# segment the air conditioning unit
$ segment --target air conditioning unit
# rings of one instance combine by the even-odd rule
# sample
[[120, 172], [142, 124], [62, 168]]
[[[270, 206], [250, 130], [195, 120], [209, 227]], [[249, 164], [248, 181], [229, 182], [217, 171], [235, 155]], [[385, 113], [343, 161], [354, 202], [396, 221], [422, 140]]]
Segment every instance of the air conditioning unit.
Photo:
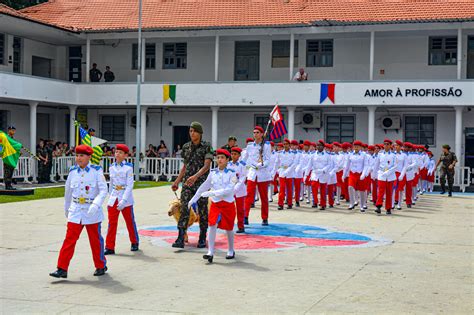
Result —
[[381, 119], [381, 127], [386, 130], [401, 129], [401, 120], [400, 116], [383, 116]]
[[303, 111], [302, 122], [302, 128], [321, 128], [321, 112], [317, 111]]

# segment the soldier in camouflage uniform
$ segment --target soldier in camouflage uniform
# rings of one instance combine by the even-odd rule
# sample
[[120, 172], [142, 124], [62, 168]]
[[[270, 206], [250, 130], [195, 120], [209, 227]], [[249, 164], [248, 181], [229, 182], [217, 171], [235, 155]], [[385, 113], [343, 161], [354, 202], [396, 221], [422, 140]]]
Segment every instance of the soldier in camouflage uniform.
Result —
[[225, 149], [230, 152], [233, 147], [237, 146], [237, 138], [234, 136], [229, 136], [228, 139], [228, 143], [220, 148]]
[[[208, 175], [213, 157], [213, 153], [211, 145], [207, 142], [202, 141], [203, 127], [199, 122], [192, 122], [189, 131], [191, 141], [185, 144], [182, 149], [182, 156], [184, 160], [184, 164], [177, 178], [171, 187], [173, 191], [177, 191], [179, 183], [183, 182], [180, 200], [181, 200], [181, 208], [180, 219], [177, 225], [179, 233], [177, 238], [171, 247], [184, 248], [184, 237], [189, 219], [190, 214], [188, 206], [189, 202], [195, 194], [199, 187], [206, 179]], [[206, 248], [206, 237], [208, 225], [208, 198], [200, 198], [198, 201], [198, 213], [200, 217], [200, 234], [197, 248]]]
[[455, 169], [454, 168], [457, 162], [458, 162], [456, 156], [453, 152], [450, 152], [450, 146], [446, 143], [443, 147], [443, 152], [440, 157], [437, 163], [436, 168], [441, 164], [440, 173], [440, 182], [442, 191], [441, 194], [443, 194], [446, 192], [445, 185], [447, 176], [448, 188], [449, 189], [448, 196], [452, 197], [452, 193], [454, 180]]

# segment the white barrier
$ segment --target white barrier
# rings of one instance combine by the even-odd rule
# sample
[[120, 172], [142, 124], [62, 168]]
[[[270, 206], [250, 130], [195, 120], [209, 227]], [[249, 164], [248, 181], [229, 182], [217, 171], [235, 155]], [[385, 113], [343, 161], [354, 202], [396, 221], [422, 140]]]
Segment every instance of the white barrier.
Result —
[[[471, 185], [471, 169], [468, 167], [460, 167], [456, 166], [455, 169], [454, 183], [453, 186], [458, 186], [460, 189], [460, 191], [465, 192], [466, 188], [467, 187]], [[439, 169], [438, 169], [435, 174], [435, 185], [440, 185], [440, 173]], [[446, 184], [447, 186], [447, 182], [446, 180]]]
[[[15, 169], [13, 174], [13, 178], [16, 178], [23, 179], [24, 182], [30, 183], [29, 179], [31, 178], [35, 179], [36, 175], [35, 159], [27, 157], [20, 157], [18, 163], [17, 167]], [[0, 163], [0, 178], [3, 178], [4, 170], [3, 163], [4, 162]]]

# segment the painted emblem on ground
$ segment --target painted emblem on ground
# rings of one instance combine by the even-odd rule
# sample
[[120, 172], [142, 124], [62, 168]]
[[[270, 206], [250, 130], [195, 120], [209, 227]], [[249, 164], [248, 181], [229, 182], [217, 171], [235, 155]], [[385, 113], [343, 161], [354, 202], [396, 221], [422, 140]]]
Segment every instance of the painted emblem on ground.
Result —
[[[308, 225], [276, 223], [265, 227], [258, 224], [252, 224], [246, 227], [246, 234], [235, 234], [235, 249], [241, 251], [251, 251], [272, 250], [293, 249], [305, 247], [360, 247], [379, 246], [391, 243], [393, 241], [377, 237], [347, 232], [338, 231], [322, 227]], [[151, 238], [153, 244], [160, 246], [169, 246], [173, 243], [177, 236], [177, 231], [176, 226], [153, 226], [149, 227], [144, 227], [139, 229], [139, 235]], [[195, 247], [199, 236], [199, 226], [192, 226], [188, 231], [189, 242], [188, 245]], [[227, 249], [227, 238], [224, 232], [219, 230], [216, 240], [216, 248], [224, 250]]]

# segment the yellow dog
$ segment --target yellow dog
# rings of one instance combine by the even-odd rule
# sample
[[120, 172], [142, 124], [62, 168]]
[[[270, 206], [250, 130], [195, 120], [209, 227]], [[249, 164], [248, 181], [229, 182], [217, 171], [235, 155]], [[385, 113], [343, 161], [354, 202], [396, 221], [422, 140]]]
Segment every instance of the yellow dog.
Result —
[[[176, 221], [177, 222], [178, 222], [180, 218], [181, 213], [180, 215], [181, 202], [179, 199], [175, 199], [169, 202], [169, 204], [170, 208], [168, 212], [168, 216], [173, 216]], [[185, 226], [186, 230], [195, 223], [199, 221], [199, 217], [191, 208], [190, 211], [190, 215], [188, 223], [186, 227]], [[187, 244], [188, 241], [188, 236], [186, 231], [185, 234], [184, 239]]]

